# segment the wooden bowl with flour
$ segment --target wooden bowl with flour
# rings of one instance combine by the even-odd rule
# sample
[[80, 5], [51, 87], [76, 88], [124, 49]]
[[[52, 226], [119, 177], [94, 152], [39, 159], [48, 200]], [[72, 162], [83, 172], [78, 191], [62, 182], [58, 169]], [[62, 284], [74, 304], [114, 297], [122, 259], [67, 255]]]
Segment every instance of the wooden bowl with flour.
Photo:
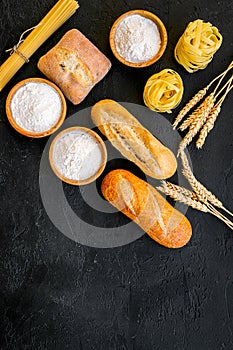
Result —
[[78, 186], [82, 185], [86, 185], [96, 180], [101, 174], [106, 166], [107, 158], [107, 151], [103, 139], [95, 132], [87, 127], [75, 126], [66, 129], [60, 132], [52, 141], [49, 152], [49, 159], [52, 170], [59, 179], [69, 184]]
[[6, 104], [6, 111], [7, 117], [11, 125], [16, 131], [25, 136], [33, 138], [39, 138], [48, 136], [54, 133], [64, 122], [67, 108], [65, 98], [60, 89], [53, 83], [45, 79], [39, 78], [28, 78], [17, 83], [11, 90], [7, 97]]
[[161, 58], [167, 46], [167, 31], [162, 21], [154, 14], [148, 11], [142, 10], [132, 10], [121, 15], [114, 23], [110, 31], [109, 39], [112, 52], [119, 61], [125, 65], [136, 68], [141, 68], [149, 66], [153, 64]]

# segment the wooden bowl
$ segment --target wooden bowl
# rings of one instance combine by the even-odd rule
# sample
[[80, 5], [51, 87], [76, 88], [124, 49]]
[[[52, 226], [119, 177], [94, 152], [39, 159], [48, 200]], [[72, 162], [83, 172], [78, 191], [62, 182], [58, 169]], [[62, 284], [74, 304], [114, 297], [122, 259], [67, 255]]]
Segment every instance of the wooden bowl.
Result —
[[[83, 127], [75, 126], [77, 127], [71, 127], [64, 130], [57, 135], [53, 140], [50, 146], [49, 153], [49, 159], [51, 167], [56, 176], [61, 180], [69, 184], [78, 186], [82, 185], [86, 185], [96, 180], [102, 173], [106, 165], [107, 161], [107, 152], [106, 147], [102, 139], [97, 133], [90, 129]], [[64, 176], [58, 171], [53, 158], [54, 147], [57, 140], [65, 134], [73, 131], [76, 130], [83, 131], [85, 132], [92, 136], [99, 145], [101, 150], [102, 156], [102, 163], [100, 167], [95, 174], [88, 178], [87, 179], [79, 180], [70, 179]]]
[[[166, 48], [168, 39], [167, 36], [167, 32], [165, 27], [163, 23], [157, 16], [152, 13], [148, 11], [142, 10], [131, 10], [121, 15], [114, 23], [110, 31], [109, 40], [111, 49], [116, 58], [122, 63], [128, 66], [136, 68], [141, 68], [149, 66], [153, 64], [160, 59], [160, 58], [163, 54]], [[153, 58], [147, 61], [138, 63], [133, 63], [126, 60], [121, 56], [119, 54], [116, 49], [115, 42], [115, 33], [118, 26], [121, 21], [128, 16], [135, 14], [140, 15], [153, 21], [156, 25], [159, 31], [161, 40], [161, 45], [159, 50]]]
[[[66, 115], [67, 106], [66, 105], [66, 101], [64, 96], [60, 89], [53, 83], [45, 79], [39, 78], [30, 78], [23, 80], [16, 84], [11, 90], [7, 97], [6, 104], [6, 114], [9, 121], [11, 125], [16, 131], [25, 136], [33, 138], [38, 138], [45, 137], [54, 133], [63, 123], [65, 119]], [[46, 84], [53, 88], [58, 94], [60, 98], [61, 102], [61, 113], [60, 117], [55, 125], [50, 129], [44, 132], [36, 133], [26, 130], [17, 124], [12, 114], [11, 107], [11, 101], [13, 97], [17, 90], [23, 86], [25, 84], [30, 82], [34, 82]]]

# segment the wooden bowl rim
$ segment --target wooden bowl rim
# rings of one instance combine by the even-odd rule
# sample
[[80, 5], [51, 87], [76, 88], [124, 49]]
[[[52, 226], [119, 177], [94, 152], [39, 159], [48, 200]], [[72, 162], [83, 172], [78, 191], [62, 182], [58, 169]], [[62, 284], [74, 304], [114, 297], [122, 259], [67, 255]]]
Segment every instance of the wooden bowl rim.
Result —
[[[153, 13], [149, 11], [143, 10], [137, 9], [139, 10], [131, 10], [124, 13], [116, 19], [111, 28], [109, 36], [109, 40], [111, 49], [114, 55], [119, 61], [125, 65], [135, 68], [141, 68], [149, 66], [153, 64], [159, 60], [163, 54], [166, 48], [168, 39], [166, 27], [159, 17], [157, 16]], [[122, 20], [128, 16], [132, 15], [134, 14], [138, 14], [153, 21], [157, 26], [160, 34], [161, 40], [161, 45], [159, 50], [153, 58], [147, 61], [137, 63], [133, 63], [126, 60], [121, 56], [118, 53], [115, 46], [115, 40], [114, 42], [115, 32], [117, 27]]]
[[[11, 125], [16, 131], [25, 136], [32, 138], [40, 138], [48, 136], [54, 133], [63, 123], [65, 119], [66, 115], [67, 107], [65, 98], [62, 92], [58, 87], [57, 85], [46, 79], [42, 78], [32, 77], [33, 78], [28, 78], [21, 81], [16, 84], [10, 91], [7, 97], [6, 102], [6, 114], [9, 121]], [[58, 93], [61, 100], [61, 115], [56, 124], [50, 129], [44, 132], [38, 133], [33, 133], [29, 131], [24, 129], [18, 125], [13, 117], [11, 110], [11, 101], [14, 95], [18, 89], [24, 85], [30, 82], [36, 82], [46, 84], [53, 88]]]
[[[86, 185], [94, 181], [101, 175], [105, 168], [107, 161], [107, 150], [103, 140], [96, 132], [88, 128], [80, 126], [74, 126], [65, 129], [56, 135], [56, 136], [53, 140], [50, 146], [49, 153], [49, 159], [50, 165], [53, 171], [58, 178], [64, 182], [74, 186]], [[57, 169], [54, 163], [53, 157], [53, 153], [55, 144], [59, 138], [63, 135], [73, 131], [75, 131], [76, 130], [80, 130], [85, 132], [92, 136], [97, 142], [100, 146], [102, 155], [102, 163], [100, 167], [96, 173], [90, 177], [86, 179], [82, 180], [75, 180], [67, 178], [60, 173]]]

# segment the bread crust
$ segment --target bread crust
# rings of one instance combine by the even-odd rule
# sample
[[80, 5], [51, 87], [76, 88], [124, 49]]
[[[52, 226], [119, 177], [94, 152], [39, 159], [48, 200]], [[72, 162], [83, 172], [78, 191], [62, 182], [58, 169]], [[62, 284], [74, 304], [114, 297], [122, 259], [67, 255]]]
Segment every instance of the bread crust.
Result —
[[177, 162], [174, 154], [157, 139], [131, 114], [123, 107], [115, 101], [107, 99], [109, 100], [102, 100], [95, 104], [92, 109], [91, 114], [93, 122], [106, 137], [107, 137], [114, 147], [118, 149], [124, 157], [135, 163], [145, 174], [157, 179], [165, 179], [171, 177], [176, 172], [177, 166]]
[[75, 105], [81, 103], [90, 91], [107, 73], [111, 67], [111, 63], [107, 57], [77, 29], [72, 29], [66, 33], [54, 47], [38, 60], [38, 67], [42, 73], [59, 86], [67, 98]]
[[141, 227], [153, 240], [162, 245], [169, 248], [180, 248], [187, 244], [191, 237], [192, 233], [192, 228], [188, 219], [181, 213], [170, 205], [157, 190], [147, 183], [128, 171], [122, 169], [118, 169], [112, 171], [106, 175], [102, 182], [101, 189], [104, 197], [114, 206]]

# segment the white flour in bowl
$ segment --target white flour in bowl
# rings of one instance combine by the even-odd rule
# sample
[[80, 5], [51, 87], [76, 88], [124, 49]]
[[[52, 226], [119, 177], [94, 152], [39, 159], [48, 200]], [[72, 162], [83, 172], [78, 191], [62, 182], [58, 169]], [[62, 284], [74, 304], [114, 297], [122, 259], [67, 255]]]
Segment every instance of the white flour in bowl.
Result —
[[58, 121], [61, 116], [62, 108], [62, 102], [58, 93], [55, 89], [47, 84], [39, 82], [28, 82], [23, 85], [16, 91], [11, 100], [10, 108], [11, 110], [12, 116], [16, 123], [23, 129], [32, 133], [42, 133], [47, 131], [51, 129]]
[[101, 148], [97, 141], [87, 132], [80, 130], [71, 130], [73, 131], [68, 131], [55, 141], [52, 157], [53, 159], [53, 163], [59, 173], [66, 178], [73, 180], [83, 180], [87, 179], [96, 174], [103, 162]]
[[129, 62], [134, 63], [139, 63], [148, 61], [156, 55], [159, 50], [161, 45], [161, 41], [160, 34], [158, 28], [155, 23], [151, 20], [140, 15], [134, 14], [126, 17], [119, 23], [116, 29], [114, 40], [116, 50], [120, 56]]

